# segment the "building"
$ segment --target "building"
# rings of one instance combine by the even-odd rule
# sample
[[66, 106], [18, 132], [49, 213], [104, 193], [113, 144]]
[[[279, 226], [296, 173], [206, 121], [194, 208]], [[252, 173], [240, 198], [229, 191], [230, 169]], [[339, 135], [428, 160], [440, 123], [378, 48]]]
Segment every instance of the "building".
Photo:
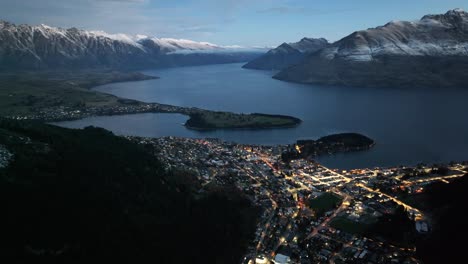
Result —
[[274, 260], [274, 263], [277, 264], [287, 264], [291, 263], [291, 261], [290, 257], [282, 254], [277, 254]]
[[264, 257], [266, 256], [261, 255], [259, 256], [257, 256], [255, 260], [255, 264], [268, 264], [270, 263], [268, 259], [269, 258]]
[[416, 230], [420, 233], [426, 233], [430, 230], [428, 230], [428, 226], [426, 222], [424, 221], [416, 221]]

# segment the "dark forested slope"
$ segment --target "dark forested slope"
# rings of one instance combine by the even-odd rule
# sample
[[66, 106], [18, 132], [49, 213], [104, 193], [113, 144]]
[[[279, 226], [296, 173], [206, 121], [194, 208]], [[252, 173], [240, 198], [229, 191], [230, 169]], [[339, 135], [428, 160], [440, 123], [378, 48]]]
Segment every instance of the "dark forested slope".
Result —
[[140, 263], [150, 261], [157, 263], [238, 263], [245, 248], [246, 243], [255, 229], [256, 209], [244, 198], [234, 190], [221, 189], [207, 193], [195, 195], [196, 182], [188, 175], [168, 172], [154, 157], [152, 147], [139, 145], [102, 129], [89, 127], [83, 130], [70, 130], [47, 125], [0, 119], [0, 145], [14, 155], [8, 167], [0, 169], [0, 200], [2, 211], [0, 223], [0, 259], [20, 262], [55, 261], [78, 263], [88, 263], [95, 260]]
[[431, 186], [426, 192], [423, 197], [431, 211], [433, 218], [433, 224], [432, 231], [426, 239], [421, 240], [418, 244], [418, 253], [425, 263], [461, 263], [463, 259], [466, 259], [466, 245], [464, 241], [468, 235], [467, 229], [465, 228], [466, 222], [466, 213], [468, 209], [466, 201], [466, 191], [468, 187], [468, 176], [467, 175], [449, 184], [442, 183]]

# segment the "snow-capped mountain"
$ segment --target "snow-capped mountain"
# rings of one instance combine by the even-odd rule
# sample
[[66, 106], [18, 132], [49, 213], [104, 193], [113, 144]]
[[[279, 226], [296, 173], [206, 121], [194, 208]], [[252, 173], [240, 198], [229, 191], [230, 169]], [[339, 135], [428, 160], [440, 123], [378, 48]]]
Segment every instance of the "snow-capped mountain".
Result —
[[468, 67], [468, 13], [460, 9], [455, 9], [440, 15], [427, 15], [417, 21], [393, 21], [379, 27], [355, 32], [310, 56], [299, 64], [279, 73], [275, 78], [291, 81], [310, 83], [321, 83], [337, 85], [364, 86], [466, 86]]
[[298, 50], [303, 53], [312, 53], [317, 51], [329, 45], [329, 43], [326, 39], [322, 38], [304, 38], [299, 41], [300, 42], [293, 43], [289, 43], [290, 46], [297, 50]]
[[182, 50], [200, 51], [205, 50], [226, 50], [227, 48], [214, 44], [207, 42], [198, 42], [190, 40], [183, 39], [163, 38], [150, 37], [145, 35], [137, 35], [133, 36], [125, 34], [110, 34], [103, 31], [83, 31], [90, 35], [95, 36], [106, 37], [117, 41], [121, 41], [135, 46], [142, 47], [145, 42], [149, 41], [160, 47], [161, 50], [167, 53], [172, 52], [176, 52]]
[[183, 50], [197, 51], [210, 50], [224, 50], [225, 48], [216, 45], [211, 43], [205, 42], [197, 42], [189, 40], [182, 39], [162, 38], [148, 38], [152, 41], [161, 47], [162, 50], [166, 52], [175, 52]]
[[363, 31], [356, 32], [336, 43], [331, 47], [323, 51], [320, 55], [329, 58], [342, 58], [347, 60], [364, 61], [369, 61], [381, 55], [442, 56], [457, 55], [468, 56], [468, 13], [458, 9], [447, 11], [446, 15], [429, 15], [425, 16], [420, 20], [415, 22], [399, 21], [392, 21], [383, 26]]
[[[220, 46], [206, 42], [197, 42], [189, 40], [151, 37], [140, 35], [132, 36], [124, 34], [111, 34], [101, 31], [87, 31], [74, 28], [67, 29], [52, 27], [45, 25], [34, 26], [26, 25], [17, 25], [0, 20], [0, 67], [4, 68], [25, 69], [69, 67], [111, 67], [138, 68], [202, 64], [209, 63], [242, 62], [262, 54], [264, 50], [252, 50], [239, 47], [234, 48]], [[214, 53], [210, 58], [210, 52]], [[239, 55], [234, 57], [232, 53]]]
[[267, 70], [277, 70], [284, 69], [290, 66], [298, 63], [304, 59], [307, 55], [317, 51], [329, 45], [328, 41], [322, 38], [318, 39], [308, 38], [304, 38], [298, 42], [294, 43], [284, 43], [276, 48], [269, 51], [264, 55], [250, 62], [243, 66], [245, 68]]

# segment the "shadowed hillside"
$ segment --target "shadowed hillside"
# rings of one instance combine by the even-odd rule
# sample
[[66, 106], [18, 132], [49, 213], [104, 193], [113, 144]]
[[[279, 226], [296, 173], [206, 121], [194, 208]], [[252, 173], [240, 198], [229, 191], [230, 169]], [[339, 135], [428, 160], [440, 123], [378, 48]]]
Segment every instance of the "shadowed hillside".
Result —
[[238, 263], [255, 228], [257, 210], [235, 190], [222, 188], [203, 194], [196, 194], [197, 183], [189, 174], [168, 172], [154, 157], [152, 147], [139, 145], [103, 129], [90, 127], [80, 130], [71, 130], [41, 124], [12, 121], [1, 119], [0, 124], [0, 145], [13, 154], [9, 166], [0, 170], [0, 199], [2, 207], [0, 259], [15, 259], [19, 262], [56, 261], [71, 263], [88, 263], [93, 260], [139, 263], [149, 260], [156, 263]]

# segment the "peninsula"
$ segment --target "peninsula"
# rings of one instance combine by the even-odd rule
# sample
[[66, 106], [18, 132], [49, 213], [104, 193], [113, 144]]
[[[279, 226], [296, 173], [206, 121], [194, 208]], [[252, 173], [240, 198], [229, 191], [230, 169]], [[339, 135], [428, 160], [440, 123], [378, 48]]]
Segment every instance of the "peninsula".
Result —
[[239, 114], [227, 112], [201, 111], [190, 115], [190, 119], [186, 122], [185, 126], [188, 128], [200, 130], [207, 130], [228, 128], [237, 129], [258, 129], [281, 128], [288, 128], [298, 126], [302, 121], [299, 119], [294, 117], [281, 115], [272, 115], [256, 113], [248, 114]]
[[96, 86], [115, 82], [136, 81], [153, 79], [158, 77], [148, 76], [140, 73], [113, 71], [82, 71], [74, 72], [69, 71], [65, 72], [38, 72], [4, 73], [0, 75], [0, 116], [21, 120], [38, 120], [48, 122], [52, 122], [81, 119], [86, 117], [95, 116], [121, 115], [143, 113], [179, 113], [190, 117], [185, 126], [189, 129], [203, 130], [220, 129], [263, 129], [295, 127], [301, 123], [300, 119], [294, 117], [279, 115], [271, 115], [255, 113], [251, 114], [213, 111], [190, 107], [184, 107], [155, 103], [147, 103], [135, 100], [122, 98], [92, 90], [90, 89]]

